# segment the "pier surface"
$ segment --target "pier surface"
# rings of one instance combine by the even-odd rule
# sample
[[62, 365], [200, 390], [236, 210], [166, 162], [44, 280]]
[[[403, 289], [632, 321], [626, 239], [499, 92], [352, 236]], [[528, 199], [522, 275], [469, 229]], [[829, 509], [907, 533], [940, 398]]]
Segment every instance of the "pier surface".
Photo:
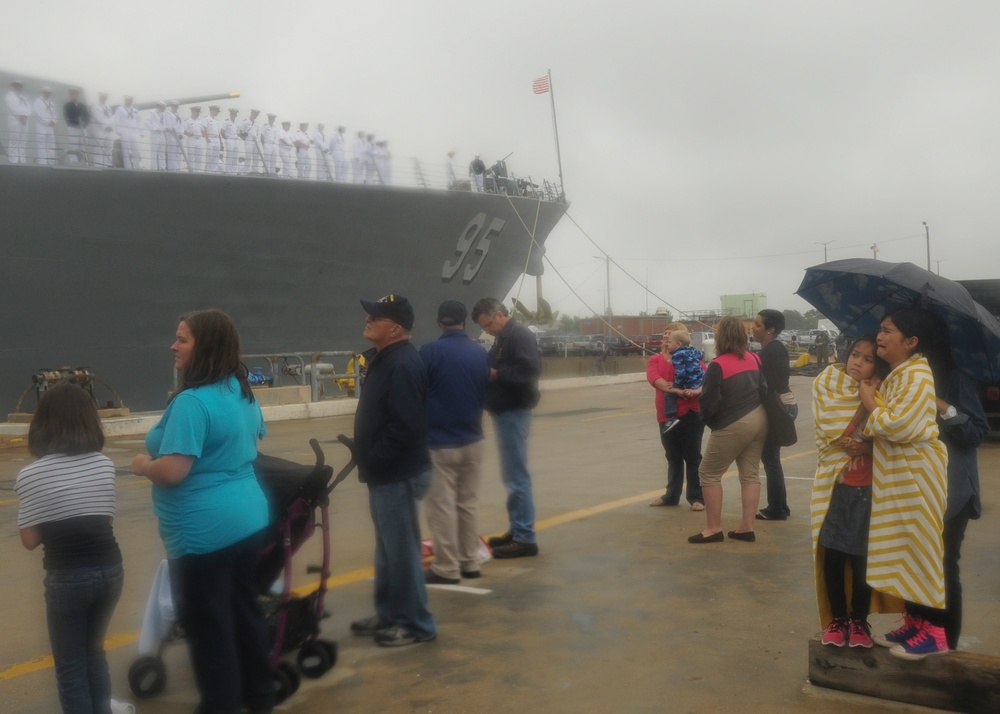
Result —
[[[538, 557], [489, 562], [478, 580], [429, 589], [430, 606], [440, 629], [436, 642], [389, 650], [349, 634], [349, 621], [372, 614], [372, 532], [365, 489], [353, 473], [332, 495], [332, 577], [327, 603], [333, 617], [323, 622], [324, 635], [340, 642], [337, 666], [321, 679], [308, 681], [278, 712], [326, 712], [705, 712], [746, 711], [840, 713], [847, 707], [866, 712], [933, 711], [814, 686], [808, 682], [810, 638], [818, 632], [807, 508], [815, 463], [808, 377], [791, 377], [800, 405], [798, 445], [782, 450], [792, 516], [786, 523], [758, 522], [756, 543], [687, 544], [687, 537], [704, 527], [704, 514], [678, 508], [649, 508], [647, 503], [662, 492], [666, 468], [653, 413], [651, 389], [643, 381], [545, 391], [534, 418], [529, 456], [534, 482], [541, 553]], [[0, 449], [0, 522], [2, 529], [0, 594], [7, 616], [0, 644], [0, 712], [47, 714], [59, 710], [45, 622], [40, 552], [25, 552], [17, 538], [14, 476], [31, 459], [24, 448]], [[173, 714], [193, 711], [197, 696], [183, 643], [167, 650], [168, 689], [158, 698], [139, 702], [128, 689], [127, 670], [135, 658], [143, 609], [162, 552], [146, 482], [129, 474], [130, 457], [143, 448], [142, 436], [111, 437], [106, 452], [119, 468], [117, 535], [125, 556], [126, 586], [112, 623], [108, 642], [115, 698], [134, 702], [140, 714]], [[980, 451], [985, 515], [969, 525], [961, 563], [966, 600], [962, 650], [1000, 656], [1000, 558], [996, 551], [1000, 497], [1000, 435], [992, 435]], [[335, 435], [353, 432], [351, 415], [273, 422], [261, 450], [293, 461], [310, 462], [309, 437], [319, 438], [335, 468], [347, 459]], [[481, 500], [482, 533], [503, 532], [507, 522], [495, 443], [488, 421]], [[295, 585], [314, 583], [305, 566], [320, 560], [318, 534], [295, 559]], [[739, 519], [738, 483], [732, 473], [725, 478], [724, 529], [732, 529]], [[892, 629], [896, 616], [872, 616], [875, 631]]]

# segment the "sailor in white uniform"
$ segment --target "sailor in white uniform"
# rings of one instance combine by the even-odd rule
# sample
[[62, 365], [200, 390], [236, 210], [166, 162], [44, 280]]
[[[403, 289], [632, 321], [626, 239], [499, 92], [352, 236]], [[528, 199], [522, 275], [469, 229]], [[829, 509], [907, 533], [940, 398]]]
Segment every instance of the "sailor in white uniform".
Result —
[[330, 142], [331, 156], [334, 164], [335, 178], [337, 182], [346, 182], [348, 179], [348, 164], [346, 156], [345, 135], [346, 128], [341, 125], [337, 129], [331, 136]]
[[311, 164], [309, 152], [311, 144], [308, 132], [308, 122], [300, 122], [299, 128], [292, 136], [294, 145], [296, 150], [297, 170], [297, 176], [301, 179], [311, 179]]
[[8, 133], [6, 139], [8, 159], [11, 164], [27, 164], [26, 151], [26, 142], [28, 137], [29, 119], [32, 113], [31, 105], [23, 93], [23, 83], [19, 80], [14, 80], [11, 84], [11, 90], [5, 95], [5, 103], [7, 111], [7, 123]]
[[160, 101], [154, 109], [149, 112], [146, 118], [145, 126], [149, 132], [149, 137], [151, 153], [151, 170], [162, 171], [167, 169], [166, 152], [165, 121], [166, 102]]
[[242, 174], [253, 173], [258, 175], [261, 171], [261, 153], [257, 146], [260, 139], [260, 127], [257, 121], [260, 111], [256, 109], [251, 109], [249, 118], [242, 120], [239, 125], [239, 135], [244, 141], [244, 152], [245, 160], [243, 164]]
[[446, 187], [452, 190], [457, 182], [454, 165], [454, 159], [456, 152], [454, 149], [448, 151], [445, 163]]
[[200, 106], [191, 106], [190, 111], [190, 116], [182, 121], [182, 129], [185, 140], [185, 149], [191, 172], [204, 172], [205, 143], [203, 122], [200, 116]]
[[230, 107], [229, 111], [230, 117], [222, 123], [222, 134], [225, 145], [225, 173], [229, 175], [236, 175], [237, 171], [240, 144], [239, 137], [240, 129], [236, 118], [238, 114], [238, 109]]
[[353, 181], [356, 185], [365, 183], [365, 175], [367, 163], [368, 148], [365, 139], [365, 135], [363, 131], [359, 131], [353, 141], [352, 146]]
[[388, 140], [382, 140], [379, 144], [380, 151], [379, 154], [380, 161], [378, 169], [381, 181], [384, 185], [392, 185], [392, 161], [391, 153], [388, 147]]
[[330, 143], [324, 131], [325, 127], [324, 123], [317, 124], [317, 130], [313, 132], [312, 139], [317, 169], [317, 180], [328, 181], [332, 180], [330, 168], [331, 164], [330, 151]]
[[220, 107], [212, 104], [209, 108], [210, 116], [204, 119], [204, 133], [206, 142], [205, 163], [205, 172], [210, 173], [220, 173], [224, 170], [221, 155], [223, 149], [221, 135], [221, 124], [217, 117], [220, 111]]
[[123, 104], [117, 108], [114, 114], [114, 123], [119, 135], [123, 167], [130, 170], [139, 170], [143, 168], [139, 143], [139, 118], [138, 111], [133, 106], [133, 96], [125, 95]]
[[294, 143], [290, 129], [291, 121], [283, 121], [281, 130], [277, 132], [277, 141], [278, 151], [281, 161], [281, 169], [280, 174], [282, 178], [291, 178], [295, 177], [295, 161], [293, 155]]
[[181, 149], [182, 121], [178, 114], [179, 103], [175, 100], [169, 100], [168, 108], [163, 115], [163, 132], [165, 143], [166, 170], [175, 171], [186, 168], [184, 162]]
[[367, 134], [365, 141], [366, 148], [365, 159], [366, 163], [365, 176], [365, 184], [374, 184], [381, 183], [381, 179], [378, 175], [378, 169], [375, 160], [375, 134]]
[[90, 107], [91, 122], [89, 126], [90, 148], [90, 160], [93, 165], [101, 167], [112, 167], [112, 152], [114, 140], [114, 126], [113, 113], [107, 103], [108, 95], [105, 91], [98, 94], [98, 101]]
[[46, 86], [41, 88], [41, 95], [33, 102], [33, 113], [35, 117], [36, 135], [37, 163], [41, 165], [55, 165], [56, 160], [55, 128], [57, 120], [57, 112], [55, 104], [51, 99], [52, 89]]
[[263, 153], [263, 161], [267, 174], [272, 176], [276, 174], [277, 170], [277, 137], [279, 130], [275, 125], [276, 114], [268, 113], [268, 123], [261, 126], [260, 131], [260, 136]]

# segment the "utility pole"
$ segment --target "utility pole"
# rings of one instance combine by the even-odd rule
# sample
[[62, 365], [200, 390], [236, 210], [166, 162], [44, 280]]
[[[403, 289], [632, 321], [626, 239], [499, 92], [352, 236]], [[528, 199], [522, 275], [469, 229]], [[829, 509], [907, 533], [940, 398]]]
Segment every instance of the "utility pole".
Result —
[[610, 296], [610, 258], [609, 254], [604, 256], [593, 256], [594, 258], [605, 261], [606, 265], [606, 315], [608, 316], [612, 315], [612, 312]]
[[929, 229], [928, 225], [926, 221], [922, 222], [925, 229], [926, 242], [927, 260], [927, 269], [930, 273], [931, 267], [930, 249], [929, 236]]
[[823, 242], [814, 242], [814, 244], [821, 245], [823, 246], [824, 254], [824, 263], [828, 262], [827, 253], [827, 246], [831, 243], [836, 241], [834, 240]]
[[871, 248], [873, 255], [873, 259], [877, 259], [877, 255], [880, 250], [877, 245], [877, 243], [876, 243], [871, 246]]

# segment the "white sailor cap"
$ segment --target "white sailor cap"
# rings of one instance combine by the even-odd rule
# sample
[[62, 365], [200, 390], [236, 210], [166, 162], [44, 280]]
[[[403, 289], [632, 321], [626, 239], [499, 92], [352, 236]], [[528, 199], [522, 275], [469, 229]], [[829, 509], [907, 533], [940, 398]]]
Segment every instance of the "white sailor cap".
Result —
[[269, 113], [266, 115], [270, 118], [275, 118], [278, 116], [274, 113]]
[[41, 87], [41, 92], [46, 93], [51, 93], [52, 91], [51, 87], [50, 87], [46, 85], [46, 86]]
[[282, 123], [282, 125], [290, 125], [292, 121], [288, 120], [284, 120], [280, 123]]
[[197, 106], [191, 106], [190, 109], [192, 111], [200, 111], [201, 109], [201, 107], [196, 105]]
[[157, 101], [157, 106], [160, 107], [166, 107], [167, 105], [168, 104], [164, 101], [160, 100], [161, 101]]
[[19, 86], [23, 87], [24, 85], [23, 81], [19, 79], [15, 79], [11, 81], [11, 86]]
[[179, 106], [179, 101], [175, 99], [171, 99], [166, 103], [170, 106]]
[[236, 108], [230, 108], [228, 112], [232, 114], [236, 114], [240, 111]]
[[209, 110], [219, 111], [220, 109], [221, 108], [217, 105], [210, 105], [209, 108]]
[[133, 99], [134, 101], [134, 96], [129, 94], [125, 94], [124, 97], [125, 100]]
[[252, 114], [253, 113], [259, 114], [260, 112], [260, 110], [255, 108], [253, 108], [250, 110]]

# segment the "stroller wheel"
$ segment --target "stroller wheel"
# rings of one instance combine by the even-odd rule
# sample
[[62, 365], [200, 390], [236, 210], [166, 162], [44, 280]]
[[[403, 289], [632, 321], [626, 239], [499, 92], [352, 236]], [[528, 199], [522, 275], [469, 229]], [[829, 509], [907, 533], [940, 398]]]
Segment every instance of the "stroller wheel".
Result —
[[148, 655], [139, 658], [129, 667], [128, 680], [130, 688], [135, 695], [140, 698], [149, 698], [157, 696], [165, 690], [166, 680], [166, 671], [163, 662], [156, 656]]
[[306, 641], [300, 648], [297, 659], [301, 673], [305, 676], [311, 678], [318, 678], [325, 674], [332, 666], [330, 651], [325, 647], [323, 642], [318, 640]]
[[336, 664], [338, 660], [338, 647], [337, 642], [328, 640], [319, 639], [315, 641], [326, 649], [330, 659], [330, 668], [332, 669]]
[[301, 677], [296, 667], [290, 663], [282, 661], [273, 672], [273, 681], [276, 703], [281, 703], [294, 694], [299, 688], [301, 681]]

